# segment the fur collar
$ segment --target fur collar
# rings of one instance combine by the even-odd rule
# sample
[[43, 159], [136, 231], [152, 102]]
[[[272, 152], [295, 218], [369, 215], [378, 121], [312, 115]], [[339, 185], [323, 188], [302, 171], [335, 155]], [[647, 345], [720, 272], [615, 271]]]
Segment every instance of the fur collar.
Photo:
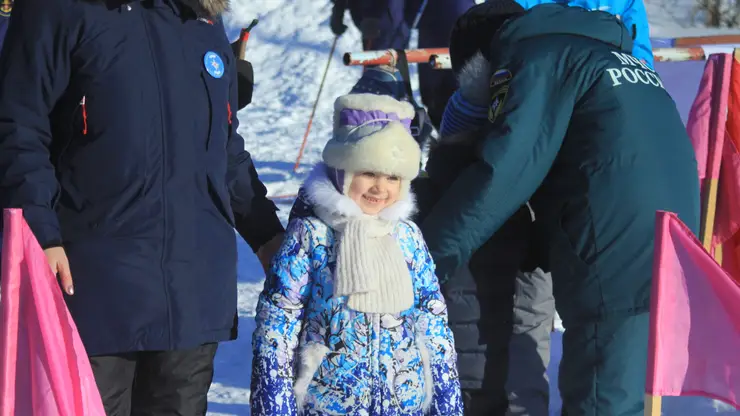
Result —
[[[312, 205], [321, 207], [326, 210], [339, 215], [349, 217], [357, 217], [363, 215], [363, 213], [358, 205], [347, 196], [340, 193], [336, 188], [327, 175], [327, 166], [323, 163], [318, 163], [305, 182], [304, 187], [306, 191], [307, 202]], [[416, 205], [415, 196], [409, 191], [406, 198], [398, 200], [397, 202], [381, 211], [378, 215], [381, 218], [390, 221], [404, 221], [409, 220], [416, 210]]]
[[212, 16], [220, 16], [229, 9], [229, 0], [199, 0], [199, 2], [204, 9]]
[[463, 67], [458, 75], [459, 88], [461, 93], [466, 100], [475, 105], [482, 106], [488, 106], [491, 100], [489, 83], [492, 73], [492, 69], [491, 65], [479, 51]]

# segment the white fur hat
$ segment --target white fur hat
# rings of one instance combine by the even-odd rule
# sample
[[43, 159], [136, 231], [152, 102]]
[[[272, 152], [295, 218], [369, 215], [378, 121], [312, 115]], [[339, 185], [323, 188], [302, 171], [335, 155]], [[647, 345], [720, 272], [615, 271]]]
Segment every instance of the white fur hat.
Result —
[[370, 94], [349, 94], [340, 97], [335, 101], [333, 135], [332, 139], [328, 141], [323, 151], [323, 159], [326, 165], [349, 175], [360, 172], [376, 172], [398, 176], [402, 179], [409, 181], [415, 178], [420, 171], [421, 149], [410, 133], [410, 126], [415, 113], [414, 108], [409, 103], [399, 101], [389, 96]]

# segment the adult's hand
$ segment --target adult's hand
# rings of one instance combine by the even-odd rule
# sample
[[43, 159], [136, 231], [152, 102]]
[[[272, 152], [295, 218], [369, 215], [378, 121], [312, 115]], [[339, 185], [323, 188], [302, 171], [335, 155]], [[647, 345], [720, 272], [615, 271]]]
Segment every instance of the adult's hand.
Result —
[[285, 234], [281, 232], [277, 234], [270, 240], [261, 247], [258, 250], [256, 254], [265, 272], [265, 274], [269, 273], [271, 263], [272, 259], [275, 255], [279, 249], [282, 243]]
[[53, 273], [59, 277], [63, 290], [69, 295], [73, 295], [74, 291], [73, 282], [68, 259], [65, 251], [63, 247], [54, 247], [43, 250]]

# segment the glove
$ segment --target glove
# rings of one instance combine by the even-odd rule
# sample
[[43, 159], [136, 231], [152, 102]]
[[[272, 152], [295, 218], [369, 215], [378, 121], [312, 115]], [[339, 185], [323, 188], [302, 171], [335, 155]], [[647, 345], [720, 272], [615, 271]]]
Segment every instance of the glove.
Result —
[[236, 59], [238, 94], [238, 110], [242, 110], [246, 106], [251, 103], [254, 85], [254, 73], [252, 65], [249, 61], [240, 59], [241, 39], [231, 43], [231, 47]]
[[338, 0], [334, 2], [334, 4], [330, 20], [330, 26], [332, 31], [336, 36], [340, 36], [346, 31], [348, 27], [343, 23], [346, 6], [346, 2], [343, 0]]
[[252, 65], [249, 61], [238, 59], [236, 63], [237, 69], [238, 102], [238, 110], [242, 109], [252, 102], [254, 83], [254, 74]]

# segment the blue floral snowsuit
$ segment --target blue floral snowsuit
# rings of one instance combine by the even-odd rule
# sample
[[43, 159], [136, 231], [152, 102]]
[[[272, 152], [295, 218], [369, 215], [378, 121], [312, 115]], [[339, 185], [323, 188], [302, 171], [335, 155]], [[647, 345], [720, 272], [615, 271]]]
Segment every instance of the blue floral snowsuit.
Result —
[[390, 416], [463, 415], [453, 336], [447, 324], [447, 311], [434, 271], [434, 265], [418, 228], [411, 222], [400, 221], [394, 232], [405, 256], [412, 276], [415, 294], [415, 306], [396, 315], [363, 313], [349, 309], [346, 304], [347, 297], [333, 297], [333, 271], [336, 263], [335, 238], [333, 230], [315, 216], [292, 219], [288, 227], [283, 245], [273, 261], [272, 268], [258, 303], [253, 344], [254, 349], [251, 401], [252, 415], [298, 415], [322, 416], [335, 415]]

